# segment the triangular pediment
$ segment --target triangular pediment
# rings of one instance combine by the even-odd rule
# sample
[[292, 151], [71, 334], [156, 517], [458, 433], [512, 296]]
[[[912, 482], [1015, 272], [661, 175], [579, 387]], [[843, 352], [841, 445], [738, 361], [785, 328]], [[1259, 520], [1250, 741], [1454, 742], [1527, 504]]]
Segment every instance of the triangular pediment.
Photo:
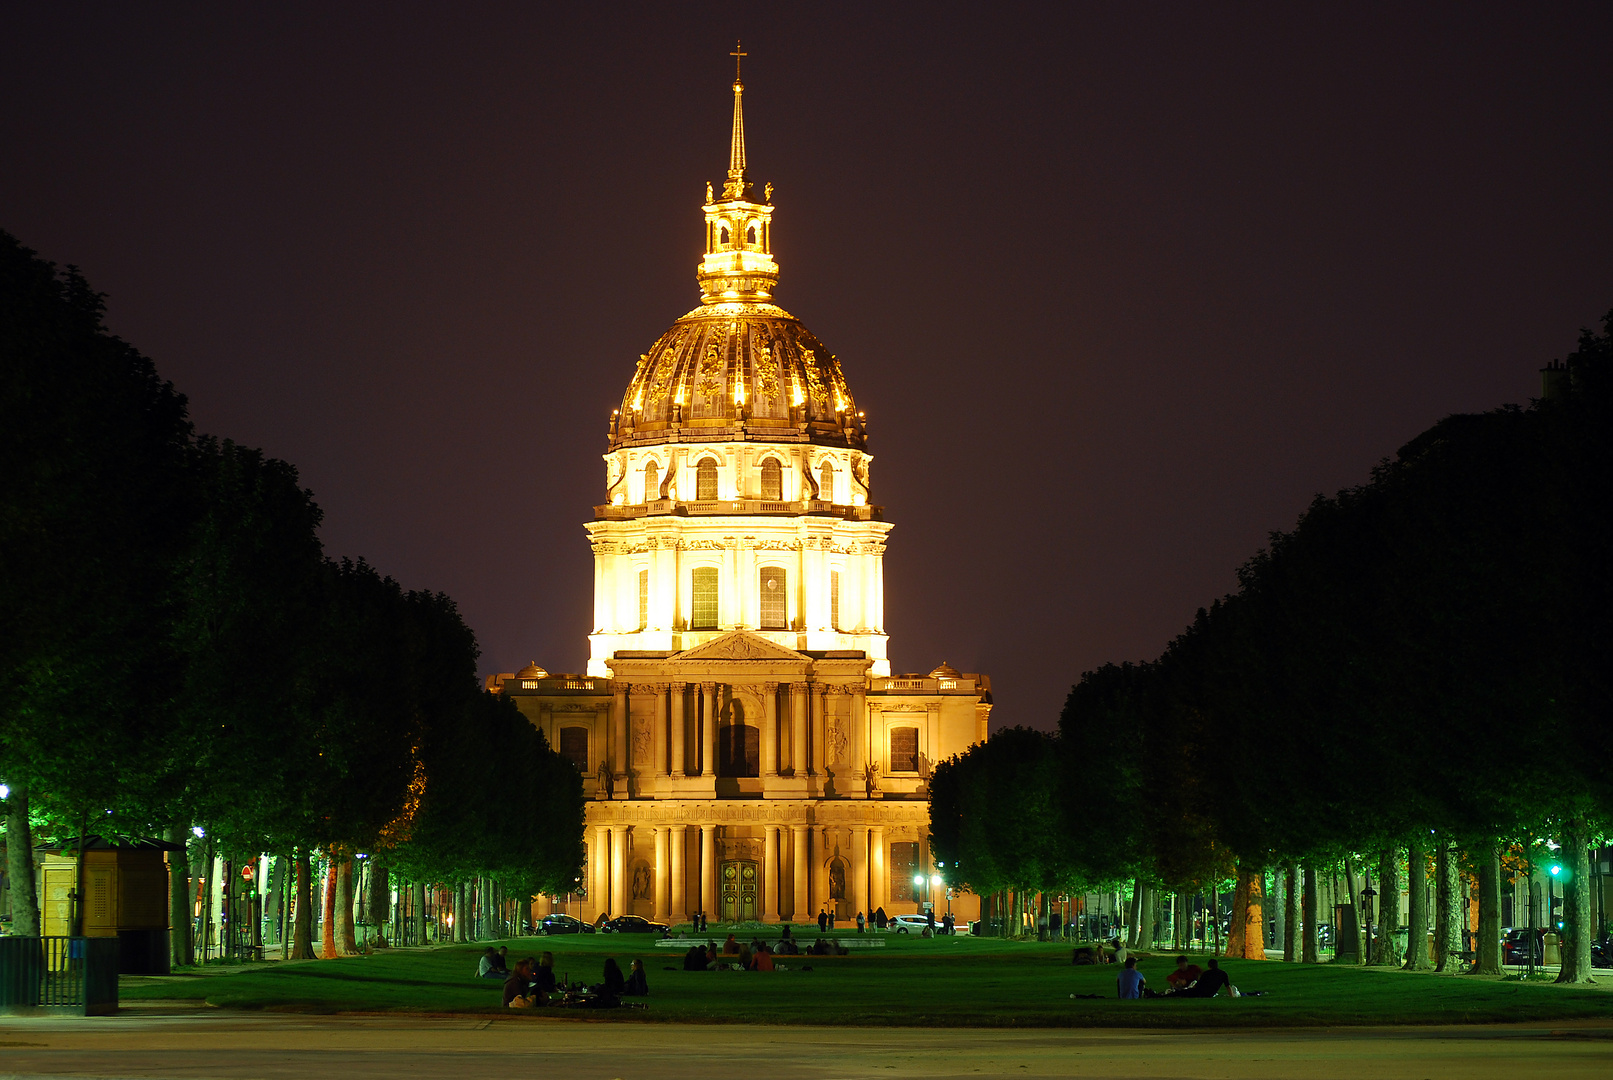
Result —
[[739, 661], [803, 661], [811, 659], [801, 653], [779, 645], [768, 639], [744, 630], [735, 630], [670, 657], [671, 661], [707, 661], [716, 660]]

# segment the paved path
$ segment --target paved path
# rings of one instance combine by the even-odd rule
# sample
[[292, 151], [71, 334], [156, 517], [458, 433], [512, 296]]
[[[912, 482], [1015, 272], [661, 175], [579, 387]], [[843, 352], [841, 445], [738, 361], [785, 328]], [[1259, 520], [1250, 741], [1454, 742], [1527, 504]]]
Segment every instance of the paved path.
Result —
[[223, 1080], [400, 1080], [480, 1080], [487, 1077], [557, 1077], [569, 1080], [721, 1080], [731, 1077], [795, 1080], [872, 1077], [944, 1080], [998, 1076], [1221, 1080], [1432, 1080], [1441, 1076], [1475, 1080], [1545, 1074], [1556, 1080], [1613, 1077], [1613, 1022], [1474, 1027], [1297, 1029], [1242, 1032], [1032, 1031], [806, 1028], [601, 1023], [533, 1018], [308, 1017], [214, 1012], [165, 1015], [126, 1013], [114, 1018], [0, 1018], [0, 1077], [219, 1078]]

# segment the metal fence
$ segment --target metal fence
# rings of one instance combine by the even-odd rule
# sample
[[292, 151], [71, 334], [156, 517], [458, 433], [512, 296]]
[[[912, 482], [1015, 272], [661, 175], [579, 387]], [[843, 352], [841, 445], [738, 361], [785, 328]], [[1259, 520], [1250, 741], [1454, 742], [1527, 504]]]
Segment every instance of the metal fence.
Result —
[[0, 1012], [42, 1008], [82, 1010], [83, 1015], [110, 1015], [118, 1007], [118, 974], [119, 940], [115, 937], [7, 937], [0, 937]]

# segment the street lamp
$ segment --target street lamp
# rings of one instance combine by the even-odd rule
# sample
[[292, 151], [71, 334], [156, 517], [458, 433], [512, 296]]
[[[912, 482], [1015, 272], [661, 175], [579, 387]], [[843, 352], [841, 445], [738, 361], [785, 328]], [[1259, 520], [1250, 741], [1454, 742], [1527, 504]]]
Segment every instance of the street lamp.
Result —
[[1362, 891], [1361, 896], [1365, 926], [1366, 948], [1363, 963], [1372, 963], [1372, 934], [1374, 919], [1374, 900], [1377, 894], [1369, 883]]

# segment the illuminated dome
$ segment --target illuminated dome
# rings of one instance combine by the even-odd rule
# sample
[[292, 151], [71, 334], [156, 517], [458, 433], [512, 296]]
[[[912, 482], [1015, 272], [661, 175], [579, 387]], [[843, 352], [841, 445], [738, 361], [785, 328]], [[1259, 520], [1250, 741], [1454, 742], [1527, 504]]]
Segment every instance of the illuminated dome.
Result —
[[938, 679], [943, 678], [960, 678], [960, 672], [951, 666], [947, 662], [943, 661], [941, 665], [934, 669], [929, 673], [929, 677]]
[[863, 448], [866, 428], [844, 379], [838, 359], [795, 317], [768, 302], [734, 301], [704, 305], [675, 322], [643, 356], [625, 393], [612, 434], [611, 447], [692, 438], [729, 438], [813, 443]]
[[516, 677], [523, 679], [539, 679], [546, 678], [548, 673], [533, 661], [527, 666], [523, 668], [517, 673]]
[[736, 80], [729, 172], [719, 197], [708, 183], [704, 207], [706, 249], [697, 268], [703, 304], [680, 319], [643, 354], [611, 423], [611, 449], [664, 442], [725, 440], [803, 442], [862, 449], [865, 445], [864, 418], [857, 410], [836, 357], [799, 320], [770, 301], [780, 272], [771, 252], [772, 184], [764, 185], [760, 203], [748, 197], [742, 115], [742, 84]]

